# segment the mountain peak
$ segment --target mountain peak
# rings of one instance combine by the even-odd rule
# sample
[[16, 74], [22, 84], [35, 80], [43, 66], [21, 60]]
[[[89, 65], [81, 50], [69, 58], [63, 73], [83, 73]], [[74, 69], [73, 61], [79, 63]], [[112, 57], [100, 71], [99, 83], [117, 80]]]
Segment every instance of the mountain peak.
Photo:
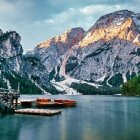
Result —
[[0, 37], [3, 33], [3, 32], [1, 28], [0, 31]]
[[81, 27], [77, 27], [69, 29], [64, 33], [70, 34], [68, 33], [74, 33], [80, 31], [84, 32], [84, 29]]
[[42, 56], [42, 58], [41, 60], [46, 67], [46, 68], [49, 72], [53, 70], [53, 68], [59, 66], [64, 56], [67, 52], [69, 50], [75, 45], [82, 39], [83, 39], [84, 35], [85, 35], [85, 31], [80, 27], [76, 27], [78, 28], [73, 28], [64, 32], [63, 34], [52, 38], [46, 41], [41, 43], [35, 48], [35, 52], [40, 55]]
[[104, 40], [108, 41], [116, 37], [124, 40], [133, 41], [135, 38], [140, 32], [140, 16], [139, 14], [135, 14], [134, 12], [126, 10], [120, 10], [100, 17], [97, 21], [88, 31], [84, 39], [80, 42], [80, 46], [82, 47], [92, 43], [99, 40]]
[[37, 47], [41, 48], [46, 47], [44, 48], [49, 47], [54, 44], [62, 42], [60, 43], [73, 43], [70, 45], [73, 45], [79, 41], [81, 40], [81, 37], [82, 39], [85, 32], [84, 29], [80, 27], [75, 27], [77, 28], [72, 28], [66, 31], [61, 35], [57, 36], [47, 40], [47, 41], [42, 42], [37, 45]]
[[120, 11], [115, 11], [115, 12], [104, 15], [99, 18], [95, 24], [95, 25], [90, 28], [91, 31], [93, 27], [94, 28], [106, 27], [110, 26], [117, 26], [121, 25], [121, 22], [122, 24], [125, 19], [126, 21], [126, 19], [131, 17], [132, 18], [133, 18], [137, 15], [133, 12], [128, 10], [118, 10]]
[[116, 86], [120, 87], [123, 82], [125, 82], [134, 76], [140, 74], [140, 14], [127, 10], [120, 10], [100, 17], [94, 25], [89, 29], [84, 38], [80, 41], [78, 45], [73, 51], [67, 60], [66, 67], [66, 73], [75, 78], [81, 80], [104, 84], [110, 86]]

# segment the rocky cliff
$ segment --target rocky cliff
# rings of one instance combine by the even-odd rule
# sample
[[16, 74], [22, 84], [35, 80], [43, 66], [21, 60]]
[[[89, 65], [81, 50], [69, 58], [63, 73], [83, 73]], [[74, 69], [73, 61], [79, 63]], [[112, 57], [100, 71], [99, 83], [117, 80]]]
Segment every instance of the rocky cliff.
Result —
[[64, 61], [67, 54], [69, 55], [69, 51], [71, 50], [72, 46], [76, 45], [84, 36], [85, 32], [82, 27], [77, 27], [79, 28], [73, 28], [69, 30], [68, 30], [61, 35], [54, 37], [46, 41], [40, 43], [31, 51], [27, 52], [26, 56], [25, 54], [24, 56], [22, 68], [22, 73], [26, 73], [29, 77], [30, 74], [33, 81], [35, 79], [32, 77], [35, 77], [36, 81], [42, 88], [43, 85], [44, 90], [45, 90], [52, 93], [50, 94], [56, 94], [62, 92], [67, 93], [70, 91], [65, 91], [70, 89], [66, 85], [64, 89], [63, 83], [60, 91], [60, 84], [56, 89], [56, 84], [52, 83], [52, 81], [63, 81], [65, 78], [65, 76], [61, 73], [65, 72], [65, 66]]
[[46, 69], [49, 73], [53, 71], [54, 71], [55, 74], [57, 74], [59, 70], [62, 63], [63, 59], [65, 55], [68, 51], [69, 50], [81, 40], [84, 36], [85, 31], [80, 27], [78, 28], [73, 28], [65, 32], [61, 35], [57, 36], [39, 44], [37, 46], [34, 50], [34, 54], [39, 57], [42, 63], [46, 68]]
[[3, 33], [1, 29], [0, 32], [0, 60], [1, 64], [5, 63], [4, 64], [3, 66], [7, 68], [7, 70], [13, 70], [17, 72], [21, 71], [20, 70], [20, 66], [22, 62], [22, 56], [23, 50], [21, 44], [20, 45], [21, 38], [15, 31], [11, 31], [9, 32]]
[[108, 14], [101, 17], [97, 21], [94, 26], [93, 26], [87, 31], [85, 36], [77, 45], [73, 47], [73, 51], [67, 60], [66, 69], [67, 74], [77, 79], [97, 83], [103, 84], [111, 86], [120, 86], [121, 84], [140, 72], [140, 14], [136, 14], [133, 12], [126, 10], [118, 11]]
[[[40, 61], [39, 61], [34, 58], [33, 59], [27, 55], [23, 56], [23, 49], [21, 43], [20, 44], [21, 39], [20, 35], [14, 31], [11, 31], [4, 33], [0, 29], [0, 88], [17, 89], [18, 89], [18, 85], [20, 85], [20, 92], [25, 94], [30, 93], [40, 93], [44, 92], [42, 88], [38, 86], [38, 83], [42, 85], [43, 86], [44, 85], [43, 81], [48, 75], [46, 77], [46, 73], [42, 70], [46, 69], [40, 64], [42, 63], [38, 64]], [[35, 77], [36, 79], [39, 75], [42, 81], [39, 83], [39, 79], [37, 84]], [[45, 80], [45, 86], [46, 84], [48, 80]], [[42, 77], [43, 74], [43, 79]]]

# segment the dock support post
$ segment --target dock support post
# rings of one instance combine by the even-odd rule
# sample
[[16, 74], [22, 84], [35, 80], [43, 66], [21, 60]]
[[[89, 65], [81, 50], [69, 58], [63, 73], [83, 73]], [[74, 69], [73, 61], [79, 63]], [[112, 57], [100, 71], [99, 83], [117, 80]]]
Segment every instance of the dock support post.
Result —
[[15, 105], [16, 110], [17, 109], [18, 99], [16, 97]]

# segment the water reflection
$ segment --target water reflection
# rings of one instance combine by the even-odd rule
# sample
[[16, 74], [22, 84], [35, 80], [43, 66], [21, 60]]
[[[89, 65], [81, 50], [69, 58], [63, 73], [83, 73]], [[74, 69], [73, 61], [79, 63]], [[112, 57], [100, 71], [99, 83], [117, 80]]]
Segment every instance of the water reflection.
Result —
[[20, 131], [19, 127], [20, 129], [21, 125], [20, 127], [20, 121], [18, 117], [14, 117], [14, 115], [8, 115], [0, 114], [0, 140], [10, 140], [8, 139], [13, 140], [18, 140]]
[[[118, 139], [122, 140], [136, 139], [134, 140], [140, 139], [140, 133], [139, 135], [140, 125], [140, 98], [123, 97], [103, 96], [61, 96], [61, 98], [67, 98], [76, 99], [78, 102], [78, 107], [72, 108], [62, 109], [62, 114], [57, 116], [50, 117], [30, 116], [14, 115], [10, 115], [4, 116], [0, 115], [0, 139], [5, 140], [13, 139], [14, 140], [28, 140], [118, 140]], [[35, 98], [38, 96], [31, 96], [31, 98]], [[51, 98], [56, 98], [56, 96], [51, 96]]]

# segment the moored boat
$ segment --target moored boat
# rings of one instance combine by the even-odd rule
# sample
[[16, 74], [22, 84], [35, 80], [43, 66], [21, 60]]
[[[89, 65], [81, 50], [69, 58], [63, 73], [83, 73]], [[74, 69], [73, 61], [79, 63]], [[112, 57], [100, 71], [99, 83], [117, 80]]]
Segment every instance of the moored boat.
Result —
[[38, 102], [35, 104], [39, 107], [63, 107], [63, 103], [51, 102], [53, 101], [49, 102]]
[[64, 101], [63, 99], [54, 99], [54, 102], [61, 103], [65, 102]]
[[76, 103], [70, 102], [65, 102], [63, 103], [65, 107], [71, 107], [76, 106]]
[[53, 100], [45, 98], [38, 98], [37, 97], [36, 102], [37, 107], [70, 107], [75, 106], [77, 102], [74, 100], [70, 100], [66, 99], [68, 100], [62, 99], [55, 99]]
[[45, 98], [37, 98], [36, 101], [36, 105], [39, 107], [44, 107], [54, 105], [51, 101], [51, 99]]
[[22, 106], [27, 107], [28, 106], [29, 107], [33, 105], [31, 104], [35, 101], [33, 100], [22, 100], [20, 101], [21, 105]]
[[70, 107], [75, 106], [77, 102], [75, 100], [71, 100], [59, 99], [55, 99], [54, 101], [58, 103], [62, 103], [64, 106], [65, 107]]
[[37, 98], [36, 101], [39, 102], [51, 102], [51, 99], [45, 98]]
[[63, 100], [66, 102], [76, 103], [74, 104], [78, 103], [74, 100]]

